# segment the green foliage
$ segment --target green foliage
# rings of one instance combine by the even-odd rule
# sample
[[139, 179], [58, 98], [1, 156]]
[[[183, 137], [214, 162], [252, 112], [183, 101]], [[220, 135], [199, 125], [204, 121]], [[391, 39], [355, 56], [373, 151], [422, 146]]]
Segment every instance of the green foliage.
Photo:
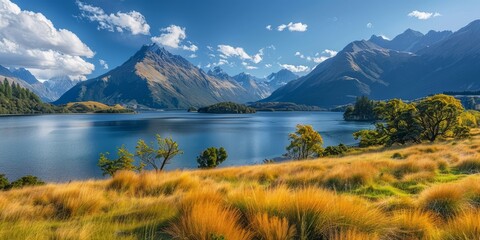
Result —
[[29, 186], [44, 185], [45, 183], [35, 176], [29, 175], [24, 176], [10, 183], [8, 179], [6, 178], [5, 174], [0, 174], [0, 190], [6, 190], [14, 188], [21, 188], [27, 186]]
[[378, 116], [375, 110], [377, 103], [371, 100], [369, 100], [367, 96], [363, 96], [361, 97], [357, 97], [356, 102], [353, 107], [351, 106], [347, 107], [344, 113], [344, 119], [348, 121], [371, 121], [378, 120]]
[[0, 114], [35, 114], [50, 113], [63, 112], [63, 109], [52, 105], [48, 104], [42, 102], [39, 97], [29, 90], [21, 87], [19, 84], [13, 82], [10, 84], [6, 77], [0, 84]]
[[376, 130], [370, 130], [366, 129], [368, 130], [361, 130], [354, 133], [353, 134], [355, 140], [361, 139], [360, 140], [359, 145], [359, 147], [367, 147], [371, 146], [382, 145], [386, 143], [388, 138], [388, 136]]
[[100, 158], [98, 162], [98, 166], [100, 167], [102, 171], [104, 176], [107, 175], [113, 176], [116, 172], [122, 170], [137, 171], [141, 171], [144, 167], [143, 163], [138, 166], [133, 165], [135, 161], [134, 159], [134, 155], [127, 150], [123, 144], [122, 147], [118, 148], [117, 154], [119, 158], [113, 159], [108, 159], [109, 153], [101, 153]]
[[220, 113], [237, 114], [241, 114], [256, 113], [255, 109], [246, 106], [242, 104], [239, 104], [231, 102], [222, 102], [207, 107], [199, 108], [198, 111], [200, 113]]
[[442, 94], [438, 94], [422, 100], [417, 104], [418, 114], [418, 120], [423, 130], [422, 136], [426, 139], [432, 142], [436, 140], [440, 136], [447, 137], [459, 123], [458, 119], [460, 115], [464, 110], [464, 109], [459, 100], [455, 99], [454, 97]]
[[6, 178], [5, 174], [0, 174], [0, 190], [8, 188], [9, 184], [9, 182], [8, 178]]
[[201, 168], [214, 168], [216, 167], [227, 159], [228, 155], [226, 151], [223, 147], [218, 148], [218, 149], [214, 147], [210, 147], [205, 150], [197, 157], [198, 167]]
[[480, 118], [480, 114], [473, 112], [465, 112], [460, 102], [456, 99], [450, 96], [439, 94], [424, 99], [416, 103], [406, 103], [399, 99], [393, 99], [387, 102], [383, 102], [378, 104], [375, 110], [382, 121], [376, 124], [376, 130], [363, 130], [354, 134], [355, 139], [360, 139], [360, 146], [363, 147], [375, 145], [391, 145], [396, 143], [401, 144], [405, 144], [411, 142], [418, 143], [423, 140], [434, 141], [439, 137], [450, 137], [463, 138], [468, 137], [471, 127], [476, 127]]
[[151, 145], [146, 144], [144, 140], [139, 140], [136, 147], [136, 156], [140, 158], [140, 160], [143, 164], [147, 164], [153, 167], [157, 171], [162, 171], [166, 164], [173, 158], [177, 155], [184, 153], [178, 148], [178, 143], [171, 138], [163, 138], [157, 134], [156, 137], [157, 146], [156, 150], [153, 143], [149, 144]]
[[44, 185], [45, 183], [38, 178], [38, 177], [30, 175], [26, 175], [28, 176], [20, 177], [22, 178], [16, 180], [10, 184], [10, 188], [19, 188], [27, 186], [29, 186]]
[[326, 147], [324, 151], [323, 152], [323, 156], [328, 156], [341, 155], [345, 154], [348, 150], [348, 148], [347, 146], [343, 144], [339, 144], [338, 146], [330, 146]]
[[296, 125], [296, 132], [289, 134], [290, 145], [286, 148], [287, 152], [287, 156], [297, 160], [304, 159], [319, 157], [323, 154], [323, 150], [322, 146], [323, 144], [323, 140], [321, 136], [318, 132], [314, 130], [312, 126], [308, 125]]

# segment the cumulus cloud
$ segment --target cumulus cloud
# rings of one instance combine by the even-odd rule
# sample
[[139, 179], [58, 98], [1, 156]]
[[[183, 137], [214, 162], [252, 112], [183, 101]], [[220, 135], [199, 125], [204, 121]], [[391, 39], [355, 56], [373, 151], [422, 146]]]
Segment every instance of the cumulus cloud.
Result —
[[112, 32], [116, 31], [119, 32], [124, 32], [124, 30], [130, 31], [134, 35], [142, 34], [145, 35], [149, 35], [150, 27], [146, 21], [144, 16], [140, 13], [136, 11], [125, 12], [120, 12], [107, 14], [102, 8], [87, 4], [86, 4], [78, 0], [76, 2], [81, 12], [81, 16], [93, 22], [98, 22], [98, 29], [105, 29]]
[[59, 29], [55, 28], [54, 24], [41, 13], [38, 13], [20, 9], [20, 7], [9, 0], [0, 0], [0, 64], [9, 67], [23, 67], [29, 69], [37, 78], [42, 80], [60, 76], [69, 76], [73, 79], [83, 79], [95, 69], [94, 65], [84, 60], [83, 57], [90, 58], [96, 54], [72, 32], [66, 29]]
[[290, 71], [293, 72], [297, 73], [298, 72], [304, 72], [309, 70], [309, 68], [308, 66], [300, 65], [297, 66], [288, 64], [280, 64], [281, 67]]
[[370, 22], [366, 24], [366, 27], [369, 28], [373, 28], [373, 24]]
[[109, 66], [105, 60], [101, 59], [99, 61], [100, 67], [101, 65], [103, 69], [109, 69]]
[[228, 45], [218, 45], [218, 52], [220, 52], [219, 56], [222, 58], [226, 59], [232, 57], [236, 57], [242, 60], [249, 60], [254, 63], [256, 64], [260, 63], [263, 59], [264, 52], [264, 48], [260, 49], [257, 53], [253, 55], [249, 55], [243, 48], [239, 47], [235, 47]]
[[271, 31], [272, 29], [272, 25], [267, 25], [266, 28], [267, 30]]
[[426, 12], [415, 10], [408, 14], [409, 17], [414, 17], [420, 20], [425, 20], [429, 19], [433, 17], [437, 17], [442, 15], [441, 14], [437, 12]]
[[187, 42], [191, 45], [181, 45], [182, 41], [187, 37], [186, 33], [186, 29], [176, 25], [171, 25], [167, 27], [160, 30], [163, 32], [160, 36], [151, 37], [151, 41], [153, 42], [164, 46], [173, 48], [175, 49], [180, 48], [184, 50], [195, 52], [198, 50], [198, 47], [190, 42]]
[[337, 55], [338, 52], [333, 50], [327, 49], [326, 49], [320, 53], [316, 53], [314, 58], [313, 59], [314, 62], [316, 63], [320, 63], [324, 61]]
[[299, 32], [303, 32], [307, 31], [307, 29], [308, 25], [300, 22], [296, 23], [290, 22], [291, 23], [279, 25], [277, 28], [278, 31], [283, 31], [286, 29], [287, 29], [292, 32], [295, 31]]

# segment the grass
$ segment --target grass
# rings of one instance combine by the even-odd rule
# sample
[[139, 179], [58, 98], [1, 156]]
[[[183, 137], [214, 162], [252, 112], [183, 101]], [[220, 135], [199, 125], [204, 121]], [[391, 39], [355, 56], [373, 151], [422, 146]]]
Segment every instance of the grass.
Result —
[[[478, 170], [480, 136], [477, 130], [471, 139], [400, 147], [360, 149], [342, 157], [205, 170], [174, 171], [161, 173], [145, 172], [138, 174], [130, 172], [120, 172], [110, 179], [85, 181], [39, 186], [0, 192], [0, 239], [274, 239], [476, 239], [480, 234], [480, 177]], [[402, 158], [391, 158], [399, 154]]]

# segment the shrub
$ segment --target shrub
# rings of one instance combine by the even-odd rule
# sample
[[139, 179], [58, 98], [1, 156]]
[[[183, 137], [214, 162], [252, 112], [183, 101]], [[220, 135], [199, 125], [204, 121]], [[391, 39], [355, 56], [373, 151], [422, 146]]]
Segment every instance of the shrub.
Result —
[[431, 239], [434, 235], [436, 231], [435, 222], [435, 217], [431, 214], [427, 212], [423, 212], [416, 210], [408, 210], [406, 211], [399, 211], [394, 213], [393, 216], [394, 221], [393, 222], [395, 226], [394, 232], [392, 238], [397, 239]]
[[422, 192], [419, 198], [419, 205], [422, 209], [434, 212], [440, 216], [445, 219], [451, 218], [469, 206], [464, 196], [464, 191], [455, 185], [449, 184], [444, 184], [442, 185], [435, 186]]
[[228, 155], [226, 151], [223, 147], [218, 148], [218, 149], [214, 147], [210, 147], [203, 151], [200, 156], [197, 157], [197, 161], [199, 169], [200, 168], [214, 168], [216, 167], [227, 159]]
[[267, 239], [286, 240], [293, 239], [296, 232], [294, 226], [290, 225], [286, 218], [281, 218], [274, 216], [270, 217], [268, 214], [264, 213], [262, 214], [255, 214], [250, 220], [250, 225], [254, 233], [258, 239]]
[[397, 152], [396, 152], [390, 157], [393, 159], [405, 159], [405, 158], [401, 153]]
[[323, 152], [322, 143], [323, 145], [323, 140], [321, 136], [318, 132], [314, 130], [312, 126], [308, 125], [297, 125], [294, 133], [289, 134], [290, 144], [286, 147], [287, 152], [287, 156], [297, 160], [304, 159], [313, 158], [321, 156]]
[[480, 159], [465, 159], [467, 160], [463, 160], [456, 165], [457, 170], [458, 170], [463, 173], [467, 173], [470, 174], [475, 173], [479, 173], [480, 171]]
[[441, 239], [449, 240], [472, 239], [477, 239], [480, 235], [480, 211], [470, 211], [464, 213], [456, 218], [450, 220], [447, 225], [443, 235]]
[[323, 153], [323, 156], [329, 156], [340, 155], [344, 154], [348, 151], [348, 147], [347, 146], [343, 144], [339, 144], [338, 146], [330, 146], [326, 147]]
[[9, 188], [19, 188], [27, 186], [29, 186], [44, 185], [45, 183], [37, 177], [36, 176], [28, 175], [27, 175], [16, 180], [11, 183], [10, 182]]
[[236, 239], [240, 240], [245, 239], [251, 239], [252, 233], [246, 230], [239, 224], [240, 216], [238, 212], [229, 208], [225, 207], [218, 203], [212, 202], [208, 203], [199, 203], [182, 210], [185, 211], [180, 218], [172, 225], [166, 231], [171, 237], [181, 239], [196, 239], [200, 240], [207, 239], [212, 239], [213, 235], [216, 239]]

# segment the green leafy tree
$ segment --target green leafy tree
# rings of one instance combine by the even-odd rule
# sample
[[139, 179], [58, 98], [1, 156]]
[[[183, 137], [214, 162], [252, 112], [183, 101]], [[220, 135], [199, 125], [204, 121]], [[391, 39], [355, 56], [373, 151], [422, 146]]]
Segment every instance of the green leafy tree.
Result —
[[354, 139], [356, 140], [360, 140], [359, 143], [359, 147], [366, 147], [380, 145], [385, 145], [388, 140], [388, 135], [384, 134], [382, 131], [366, 129], [365, 130], [361, 130], [354, 133], [353, 134]]
[[223, 147], [218, 148], [218, 149], [214, 147], [210, 147], [203, 151], [200, 156], [197, 157], [198, 167], [201, 168], [214, 168], [216, 167], [227, 159], [228, 155], [226, 151]]
[[19, 188], [27, 186], [31, 186], [44, 185], [45, 183], [37, 177], [36, 176], [28, 175], [26, 176], [24, 176], [10, 183], [9, 188]]
[[102, 171], [104, 176], [107, 175], [113, 176], [116, 172], [121, 170], [136, 171], [141, 171], [145, 165], [142, 163], [138, 166], [133, 165], [135, 161], [134, 159], [134, 155], [127, 150], [123, 144], [122, 147], [118, 148], [117, 154], [119, 158], [113, 159], [108, 159], [109, 153], [101, 153], [100, 158], [98, 162], [98, 166], [100, 167]]
[[10, 185], [9, 182], [8, 178], [4, 175], [6, 174], [0, 174], [0, 190], [7, 189], [9, 186]]
[[416, 118], [418, 112], [413, 104], [408, 104], [399, 99], [393, 99], [385, 103], [379, 104], [375, 109], [377, 113], [383, 121], [383, 122], [376, 125], [377, 129], [381, 135], [387, 135], [386, 144], [389, 145], [396, 143], [404, 144], [408, 142], [420, 142], [421, 138], [422, 129]]
[[318, 132], [314, 130], [312, 126], [308, 125], [296, 125], [296, 132], [289, 134], [290, 145], [286, 147], [287, 152], [287, 156], [298, 160], [318, 157], [322, 155], [323, 151], [322, 144], [323, 146], [323, 140], [321, 136]]
[[162, 171], [166, 164], [177, 155], [184, 153], [178, 147], [178, 143], [174, 141], [170, 138], [163, 138], [157, 134], [156, 137], [157, 146], [156, 150], [153, 142], [149, 145], [143, 140], [139, 140], [136, 147], [136, 156], [139, 157], [142, 163], [152, 166], [157, 172]]
[[347, 107], [344, 113], [344, 118], [345, 120], [354, 121], [373, 121], [378, 119], [378, 117], [376, 112], [375, 110], [376, 104], [377, 103], [367, 98], [369, 97], [366, 96], [360, 96], [362, 97], [357, 97], [355, 104], [352, 106]]
[[433, 143], [439, 136], [447, 137], [449, 132], [450, 134], [459, 124], [459, 116], [464, 110], [464, 109], [460, 101], [451, 96], [439, 94], [424, 99], [419, 102], [416, 107], [418, 110], [418, 120], [423, 130], [423, 137]]
[[347, 152], [348, 151], [348, 147], [347, 146], [343, 144], [339, 144], [338, 146], [327, 146], [323, 152], [323, 156], [328, 156], [341, 155]]

